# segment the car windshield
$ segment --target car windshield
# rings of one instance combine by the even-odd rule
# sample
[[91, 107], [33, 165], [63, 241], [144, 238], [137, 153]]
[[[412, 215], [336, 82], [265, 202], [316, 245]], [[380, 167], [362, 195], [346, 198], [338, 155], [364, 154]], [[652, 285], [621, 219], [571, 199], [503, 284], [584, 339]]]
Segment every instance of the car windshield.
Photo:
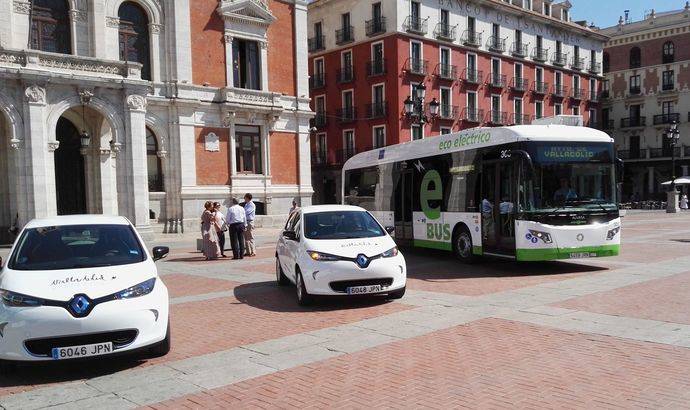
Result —
[[329, 212], [308, 213], [304, 215], [305, 237], [311, 239], [353, 239], [360, 238], [379, 237], [385, 235], [385, 232], [379, 224], [368, 212], [362, 211], [327, 211]]
[[563, 209], [610, 211], [616, 210], [614, 167], [612, 160], [612, 154], [610, 144], [568, 145], [539, 145], [533, 152], [535, 174], [528, 190], [524, 207], [526, 211], [536, 211], [551, 212]]
[[17, 247], [9, 263], [9, 267], [14, 270], [55, 270], [98, 267], [130, 264], [145, 261], [145, 254], [131, 227], [127, 225], [69, 225], [26, 229], [18, 241]]

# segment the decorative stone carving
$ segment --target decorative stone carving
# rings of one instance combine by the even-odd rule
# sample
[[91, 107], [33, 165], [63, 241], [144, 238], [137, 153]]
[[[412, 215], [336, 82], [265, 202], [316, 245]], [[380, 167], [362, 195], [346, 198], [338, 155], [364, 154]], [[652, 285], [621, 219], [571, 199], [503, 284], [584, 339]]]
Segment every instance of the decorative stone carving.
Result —
[[15, 138], [11, 138], [9, 142], [9, 145], [11, 149], [18, 150], [20, 149], [22, 144], [22, 140]]
[[60, 142], [58, 141], [49, 141], [47, 144], [49, 153], [50, 152], [53, 152], [59, 148]]
[[88, 20], [88, 15], [86, 12], [79, 10], [70, 10], [70, 15], [73, 21], [78, 22], [87, 22]]
[[69, 56], [58, 56], [38, 55], [38, 64], [41, 66], [67, 70], [74, 71], [82, 71], [93, 72], [101, 74], [126, 75], [126, 62], [101, 61], [88, 58]]
[[228, 111], [222, 121], [224, 126], [226, 127], [230, 127], [232, 124], [234, 120], [236, 114], [232, 111]]
[[220, 150], [220, 142], [219, 138], [215, 133], [211, 132], [207, 134], [206, 135], [204, 141], [205, 146], [205, 150], [211, 152], [219, 152]]
[[18, 0], [14, 0], [13, 4], [15, 13], [26, 14], [30, 14], [31, 10], [31, 3], [27, 1]]
[[112, 154], [112, 150], [110, 148], [106, 147], [101, 147], [99, 150], [99, 154], [102, 156], [109, 156]]
[[38, 104], [46, 104], [46, 94], [45, 89], [34, 84], [34, 85], [27, 87], [25, 91], [25, 96], [29, 103]]
[[225, 35], [224, 33], [224, 40], [226, 44], [231, 44], [233, 42], [234, 38], [235, 37], [231, 34], [226, 33]]
[[260, 41], [259, 44], [262, 50], [268, 50], [268, 41]]
[[146, 98], [140, 95], [131, 95], [127, 97], [127, 104], [130, 110], [143, 111], [145, 111], [147, 105]]
[[4, 63], [24, 65], [26, 64], [26, 57], [23, 53], [19, 51], [1, 50], [0, 53], [0, 63]]
[[155, 23], [150, 23], [150, 30], [152, 34], [159, 34], [161, 33], [163, 29], [163, 25]]
[[114, 159], [121, 150], [122, 146], [122, 144], [118, 142], [112, 142], [111, 140], [111, 157]]
[[94, 95], [92, 91], [87, 89], [84, 89], [79, 92], [80, 100], [83, 105], [85, 105], [89, 104]]
[[167, 156], [168, 152], [164, 150], [160, 150], [156, 152], [158, 153], [157, 154], [158, 158], [163, 159], [167, 158]]
[[118, 17], [113, 17], [107, 16], [106, 19], [106, 26], [108, 27], [115, 28], [119, 28], [120, 22], [120, 21]]

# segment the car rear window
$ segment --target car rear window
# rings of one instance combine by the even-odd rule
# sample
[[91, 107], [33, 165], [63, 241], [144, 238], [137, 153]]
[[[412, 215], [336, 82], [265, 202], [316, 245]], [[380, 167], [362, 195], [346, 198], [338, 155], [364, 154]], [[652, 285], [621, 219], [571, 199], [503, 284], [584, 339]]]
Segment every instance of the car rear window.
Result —
[[378, 237], [383, 236], [386, 234], [380, 225], [368, 212], [362, 211], [327, 211], [329, 212], [308, 213], [304, 215], [304, 220], [305, 236], [310, 239], [348, 239]]
[[143, 262], [147, 257], [131, 226], [125, 225], [68, 225], [60, 226], [34, 228], [25, 230], [19, 240], [9, 264], [9, 269], [30, 271], [37, 270], [52, 270], [84, 268], [122, 265]]

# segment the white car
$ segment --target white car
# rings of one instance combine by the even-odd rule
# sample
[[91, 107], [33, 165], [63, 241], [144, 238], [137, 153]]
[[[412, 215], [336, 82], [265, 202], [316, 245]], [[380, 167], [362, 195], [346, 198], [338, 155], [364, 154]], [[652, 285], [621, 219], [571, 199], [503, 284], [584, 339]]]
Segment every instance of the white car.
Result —
[[153, 356], [166, 355], [170, 349], [169, 302], [168, 290], [158, 276], [155, 261], [166, 256], [170, 250], [166, 247], [153, 247], [153, 258], [147, 251], [140, 237], [127, 218], [91, 215], [74, 215], [31, 221], [23, 228], [13, 246], [5, 264], [0, 260], [0, 363], [46, 361], [138, 352]]
[[277, 280], [280, 285], [286, 285], [292, 282], [296, 285], [298, 304], [304, 305], [309, 304], [315, 295], [342, 295], [387, 294], [390, 298], [395, 299], [403, 297], [406, 287], [406, 264], [394, 241], [387, 231], [370, 213], [361, 207], [334, 205], [322, 205], [302, 208], [297, 210], [290, 216], [282, 233], [278, 239], [276, 254], [276, 272]]

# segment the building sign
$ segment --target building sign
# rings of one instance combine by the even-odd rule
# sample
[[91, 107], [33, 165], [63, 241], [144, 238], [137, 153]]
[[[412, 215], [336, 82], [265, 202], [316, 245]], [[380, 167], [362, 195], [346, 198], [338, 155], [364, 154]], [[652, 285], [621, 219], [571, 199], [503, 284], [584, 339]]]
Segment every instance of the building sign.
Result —
[[219, 138], [215, 133], [211, 132], [207, 134], [206, 134], [204, 142], [205, 142], [205, 150], [211, 152], [219, 152], [220, 150], [220, 143]]

